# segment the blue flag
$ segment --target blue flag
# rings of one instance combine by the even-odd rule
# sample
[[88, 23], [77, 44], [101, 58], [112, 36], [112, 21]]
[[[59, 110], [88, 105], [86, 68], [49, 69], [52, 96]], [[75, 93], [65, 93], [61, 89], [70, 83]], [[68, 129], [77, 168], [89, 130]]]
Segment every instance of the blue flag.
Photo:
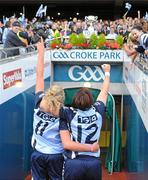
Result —
[[5, 25], [8, 20], [9, 22], [9, 18], [8, 18], [4, 16], [3, 17], [3, 24]]
[[42, 15], [43, 8], [43, 4], [42, 3], [36, 13], [36, 17], [41, 17]]

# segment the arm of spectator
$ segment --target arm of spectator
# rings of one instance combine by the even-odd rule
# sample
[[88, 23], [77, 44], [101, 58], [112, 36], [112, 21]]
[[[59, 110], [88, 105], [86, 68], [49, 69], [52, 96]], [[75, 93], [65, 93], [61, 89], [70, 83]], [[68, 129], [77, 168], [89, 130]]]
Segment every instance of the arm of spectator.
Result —
[[64, 149], [74, 151], [78, 151], [82, 152], [80, 151], [87, 152], [95, 152], [99, 150], [99, 146], [98, 142], [96, 142], [92, 144], [82, 144], [78, 142], [73, 141], [71, 140], [69, 130], [60, 130], [60, 135]]
[[105, 73], [105, 76], [104, 81], [101, 88], [101, 91], [98, 97], [97, 96], [97, 101], [102, 101], [106, 106], [106, 102], [108, 94], [110, 82], [110, 65], [108, 64], [103, 64], [102, 67]]
[[145, 50], [144, 52], [147, 56], [148, 54], [148, 50]]
[[36, 93], [40, 91], [44, 91], [44, 43], [42, 38], [41, 37], [41, 42], [39, 42], [37, 43], [38, 57], [37, 65], [36, 70]]
[[137, 56], [137, 54], [135, 54], [131, 56], [132, 62], [132, 64], [135, 60]]
[[28, 44], [28, 40], [23, 38], [21, 40], [25, 45], [27, 48]]
[[136, 57], [137, 53], [136, 49], [133, 48], [132, 51], [127, 44], [124, 44], [123, 48], [129, 57], [130, 56], [135, 55]]

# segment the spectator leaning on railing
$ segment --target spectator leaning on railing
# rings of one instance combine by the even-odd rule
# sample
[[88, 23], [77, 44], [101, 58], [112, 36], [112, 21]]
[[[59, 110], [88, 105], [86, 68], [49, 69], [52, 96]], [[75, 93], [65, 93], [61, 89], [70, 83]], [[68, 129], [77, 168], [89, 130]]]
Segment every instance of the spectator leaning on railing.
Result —
[[128, 55], [130, 56], [134, 55], [138, 53], [143, 53], [144, 55], [148, 55], [148, 33], [143, 33], [142, 28], [141, 26], [137, 25], [138, 26], [134, 26], [131, 31], [131, 34], [136, 41], [137, 39], [138, 45], [139, 46], [137, 46], [132, 50], [129, 49], [128, 45], [125, 45], [124, 48]]
[[[37, 19], [33, 19], [32, 22], [28, 22], [28, 24], [24, 29], [20, 29], [20, 25], [18, 21], [17, 22], [15, 17], [10, 17], [9, 20], [8, 27], [7, 29], [7, 24], [5, 24], [5, 29], [2, 33], [3, 37], [4, 48], [10, 48], [22, 46], [26, 46], [28, 45], [37, 43], [40, 39], [42, 36], [46, 43], [47, 48], [48, 47], [50, 43], [51, 39], [56, 38], [58, 33], [59, 34], [63, 36], [68, 36], [72, 33], [76, 33], [77, 34], [82, 33], [87, 36], [88, 30], [89, 28], [84, 21], [76, 18], [72, 21], [65, 20], [61, 20], [53, 22], [46, 19], [46, 21], [42, 22], [37, 21]], [[133, 40], [138, 42], [138, 47], [132, 49], [128, 49], [129, 46], [125, 45], [125, 51], [127, 51], [128, 55], [136, 55], [138, 52], [143, 53], [146, 55], [148, 54], [147, 46], [147, 34], [148, 26], [147, 22], [141, 19], [141, 23], [143, 26], [143, 33], [139, 28], [135, 29], [136, 26], [133, 26], [138, 22], [136, 17], [134, 20], [134, 18], [128, 17], [125, 22], [123, 19], [118, 19], [114, 21], [98, 19], [98, 24], [92, 26], [95, 31], [95, 34], [99, 35], [103, 33], [107, 38], [116, 39], [117, 35], [122, 35], [124, 38], [125, 43], [127, 40], [128, 35], [131, 31], [131, 39], [135, 39]], [[14, 56], [19, 54], [19, 50], [15, 48], [12, 50], [6, 50], [7, 54], [7, 56]], [[142, 22], [144, 21], [144, 25]], [[135, 33], [136, 30], [136, 35]]]
[[[14, 21], [12, 24], [12, 30], [10, 30], [6, 38], [6, 40], [4, 44], [4, 48], [10, 48], [15, 47], [26, 46], [26, 44], [20, 40], [17, 34], [18, 33], [21, 26], [19, 22], [18, 21]], [[11, 50], [8, 50], [6, 51], [7, 55], [7, 57], [18, 55], [19, 55], [19, 49], [15, 49]]]

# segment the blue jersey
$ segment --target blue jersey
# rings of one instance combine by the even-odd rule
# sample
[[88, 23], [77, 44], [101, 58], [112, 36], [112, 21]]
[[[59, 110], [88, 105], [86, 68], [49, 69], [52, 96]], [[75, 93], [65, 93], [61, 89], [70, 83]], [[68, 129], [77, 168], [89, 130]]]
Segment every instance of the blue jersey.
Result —
[[140, 45], [146, 50], [148, 50], [148, 33], [143, 33], [140, 37]]
[[34, 117], [33, 126], [33, 131], [32, 142], [32, 146], [38, 151], [42, 153], [49, 154], [54, 154], [61, 153], [63, 152], [63, 148], [60, 137], [59, 132], [59, 118], [55, 117], [51, 114], [43, 111], [39, 108], [40, 101], [41, 101], [44, 95], [44, 93], [43, 92], [39, 92], [36, 94], [35, 101]]
[[[148, 50], [148, 33], [143, 33], [140, 37], [139, 46], [138, 46], [135, 48], [138, 53], [144, 53], [145, 50]], [[142, 56], [146, 59], [148, 59], [148, 55], [144, 54], [144, 56]]]
[[[89, 109], [85, 111], [79, 110], [80, 109], [75, 109], [71, 107], [65, 107], [61, 108], [60, 113], [60, 130], [65, 130], [69, 129], [71, 133], [73, 140], [80, 143], [91, 144], [99, 140], [101, 128], [102, 126], [102, 121], [105, 111], [105, 106], [103, 102], [99, 101], [98, 101]], [[100, 155], [100, 150], [97, 152], [76, 152], [75, 155], [81, 155], [81, 154], [85, 155], [89, 155], [97, 157], [101, 156]], [[75, 153], [71, 153], [71, 155], [69, 156], [71, 156]]]

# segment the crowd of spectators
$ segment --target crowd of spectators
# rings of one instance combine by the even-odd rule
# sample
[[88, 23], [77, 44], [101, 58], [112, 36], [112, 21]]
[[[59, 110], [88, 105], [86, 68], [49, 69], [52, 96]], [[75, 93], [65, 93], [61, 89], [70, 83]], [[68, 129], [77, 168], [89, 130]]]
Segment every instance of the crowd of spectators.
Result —
[[[0, 21], [0, 43], [4, 45], [2, 46], [5, 48], [17, 47], [21, 46], [28, 47], [28, 45], [30, 45], [34, 44], [39, 41], [41, 36], [42, 36], [46, 43], [46, 46], [50, 46], [48, 42], [55, 37], [58, 32], [61, 36], [68, 36], [73, 33], [79, 34], [82, 33], [87, 36], [91, 32], [92, 34], [92, 28], [90, 32], [91, 24], [81, 19], [73, 18], [73, 20], [69, 21], [65, 19], [63, 20], [59, 20], [53, 21], [49, 18], [51, 17], [43, 18], [46, 20], [42, 21], [36, 18], [33, 18], [30, 22], [27, 18], [23, 22], [19, 22], [19, 19], [18, 19], [14, 17], [10, 17], [8, 21], [4, 24]], [[132, 30], [134, 26], [140, 26], [141, 28], [142, 33], [148, 34], [148, 23], [144, 18], [138, 19], [139, 18], [126, 17], [128, 18], [121, 19], [117, 19], [113, 21], [109, 20], [105, 20], [99, 19], [93, 25], [93, 31], [96, 35], [105, 34], [106, 38], [112, 39], [116, 39], [117, 35], [122, 35], [124, 38], [125, 43], [129, 42], [129, 38], [131, 43], [128, 47], [127, 45], [125, 49], [129, 52], [131, 48], [132, 48], [136, 45], [140, 43], [137, 37], [132, 34]], [[19, 52], [15, 50], [14, 52], [8, 53], [8, 56], [17, 55]], [[146, 51], [148, 47], [147, 43], [148, 39], [144, 47]], [[131, 44], [135, 45], [132, 47]]]

